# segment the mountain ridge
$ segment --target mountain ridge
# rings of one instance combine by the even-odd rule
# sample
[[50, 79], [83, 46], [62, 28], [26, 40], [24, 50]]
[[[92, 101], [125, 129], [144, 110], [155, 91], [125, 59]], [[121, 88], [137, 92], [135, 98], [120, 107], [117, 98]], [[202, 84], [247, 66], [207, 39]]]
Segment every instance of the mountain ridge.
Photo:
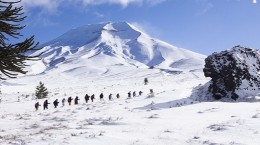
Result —
[[[90, 24], [72, 29], [58, 37], [39, 46], [44, 48], [43, 49], [34, 53], [43, 53], [41, 59], [49, 70], [72, 60], [79, 61], [84, 61], [93, 59], [96, 63], [95, 57], [100, 56], [109, 57], [112, 63], [109, 65], [116, 64], [131, 65], [139, 67], [148, 67], [168, 69], [202, 69], [204, 65], [204, 60], [206, 56], [184, 49], [178, 48], [160, 40], [151, 37], [134, 26], [126, 22], [115, 22], [117, 23], [107, 22], [108, 23], [94, 24]], [[98, 59], [98, 61], [102, 61], [102, 59]], [[101, 64], [100, 67], [104, 67]]]

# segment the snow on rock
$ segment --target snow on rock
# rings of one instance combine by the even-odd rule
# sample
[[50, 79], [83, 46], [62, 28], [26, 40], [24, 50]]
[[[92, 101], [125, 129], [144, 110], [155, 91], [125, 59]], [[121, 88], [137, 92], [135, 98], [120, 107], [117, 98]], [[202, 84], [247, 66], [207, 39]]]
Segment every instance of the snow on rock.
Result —
[[212, 94], [215, 99], [227, 98], [231, 98], [235, 100], [238, 99], [244, 99], [249, 97], [256, 96], [260, 91], [260, 73], [259, 75], [260, 69], [260, 51], [251, 49], [239, 46], [236, 46], [231, 49], [218, 53], [214, 53], [205, 59], [205, 63], [204, 73], [206, 77], [211, 77], [212, 79], [208, 89]]
[[175, 47], [162, 41], [152, 38], [139, 30], [127, 22], [118, 22], [116, 23], [105, 23], [88, 25], [72, 29], [59, 37], [42, 45], [43, 49], [33, 53], [38, 54], [44, 52], [41, 56], [43, 63], [46, 64], [47, 70], [58, 67], [62, 64], [69, 62], [72, 63], [76, 62], [79, 63], [87, 61], [96, 62], [94, 57], [104, 57], [109, 56], [113, 60], [118, 60], [118, 62], [109, 64], [111, 65], [118, 64], [138, 66], [142, 66], [167, 69], [171, 70], [180, 68], [181, 69], [189, 70], [196, 69], [203, 69], [205, 56], [191, 51]]

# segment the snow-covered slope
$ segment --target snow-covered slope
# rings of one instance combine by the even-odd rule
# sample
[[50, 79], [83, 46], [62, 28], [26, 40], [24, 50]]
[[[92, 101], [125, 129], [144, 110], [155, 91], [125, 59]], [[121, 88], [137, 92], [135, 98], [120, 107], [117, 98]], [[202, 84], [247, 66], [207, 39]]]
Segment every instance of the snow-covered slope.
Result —
[[43, 52], [42, 59], [44, 64], [48, 70], [63, 64], [73, 63], [78, 65], [75, 67], [89, 66], [89, 64], [101, 67], [105, 67], [111, 65], [121, 65], [141, 67], [152, 67], [167, 69], [186, 69], [190, 70], [203, 68], [205, 56], [191, 51], [175, 47], [167, 43], [150, 37], [130, 24], [125, 22], [120, 22], [116, 23], [108, 23], [87, 25], [73, 29], [53, 40], [42, 45], [43, 49], [34, 53]]
[[[204, 77], [202, 72], [185, 72], [178, 74], [170, 74], [154, 69], [136, 68], [132, 68], [124, 66], [116, 66], [119, 68], [113, 67], [109, 67], [109, 69], [116, 69], [117, 74], [109, 72], [99, 75], [92, 75], [82, 76], [79, 71], [85, 68], [79, 68], [75, 71], [73, 76], [62, 73], [49, 75], [52, 73], [40, 75], [20, 78], [11, 80], [1, 87], [2, 93], [2, 101], [0, 104], [0, 145], [44, 145], [48, 144], [53, 145], [80, 145], [84, 144], [99, 145], [211, 145], [260, 145], [260, 140], [259, 136], [260, 128], [260, 117], [259, 102], [242, 102], [238, 103], [208, 102], [199, 102], [190, 98], [193, 88], [208, 81]], [[43, 81], [49, 92], [48, 99], [50, 103], [48, 110], [43, 110], [43, 106], [40, 106], [39, 110], [35, 112], [34, 105], [37, 101], [42, 105], [45, 99], [37, 100], [34, 99], [34, 91], [40, 80]], [[79, 96], [79, 105], [68, 106], [68, 102], [63, 108], [60, 102], [58, 108], [54, 108], [52, 102], [57, 99], [61, 102], [62, 98], [67, 98], [70, 96], [74, 97]], [[127, 92], [132, 91], [140, 92], [140, 90], [144, 92], [141, 96], [133, 97], [127, 100]], [[84, 97], [86, 93], [90, 94], [95, 94], [96, 98], [93, 103], [91, 102], [86, 103]], [[147, 97], [149, 89], [153, 89], [156, 97]], [[104, 101], [99, 101], [99, 93], [104, 92]], [[143, 77], [147, 77], [149, 81], [148, 85], [143, 84]], [[107, 96], [112, 93], [114, 100], [109, 101]], [[115, 96], [118, 92], [121, 97], [117, 100]]]

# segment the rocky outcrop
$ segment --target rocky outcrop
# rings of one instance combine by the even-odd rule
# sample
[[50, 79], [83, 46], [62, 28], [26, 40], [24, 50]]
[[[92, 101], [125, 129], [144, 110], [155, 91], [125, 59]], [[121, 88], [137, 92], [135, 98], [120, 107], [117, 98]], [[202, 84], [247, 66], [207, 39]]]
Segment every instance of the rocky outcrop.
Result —
[[212, 79], [208, 88], [208, 89], [212, 94], [215, 99], [227, 98], [231, 98], [235, 100], [241, 98], [245, 98], [257, 95], [260, 91], [260, 51], [247, 48], [239, 46], [236, 46], [231, 49], [218, 53], [214, 53], [206, 58], [205, 61], [204, 75], [207, 77], [211, 77]]

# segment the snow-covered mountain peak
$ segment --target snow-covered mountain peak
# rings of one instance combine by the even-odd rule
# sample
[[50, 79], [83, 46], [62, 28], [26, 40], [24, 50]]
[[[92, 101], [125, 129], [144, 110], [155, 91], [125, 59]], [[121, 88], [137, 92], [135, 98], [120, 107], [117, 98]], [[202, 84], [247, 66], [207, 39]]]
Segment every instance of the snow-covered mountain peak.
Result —
[[98, 63], [98, 67], [105, 67], [109, 65], [123, 65], [139, 67], [153, 67], [167, 69], [199, 69], [203, 68], [205, 56], [184, 49], [178, 48], [167, 43], [151, 37], [132, 25], [126, 22], [120, 22], [114, 23], [108, 22], [110, 23], [92, 24], [74, 28], [53, 40], [40, 46], [44, 48], [34, 53], [44, 53], [41, 57], [44, 64], [45, 64], [48, 70], [59, 65], [71, 63], [80, 65], [79, 66]]
[[128, 23], [124, 22], [120, 22], [116, 23], [108, 23], [94, 24], [90, 24], [71, 29], [67, 32], [53, 40], [42, 45], [45, 46], [49, 46], [49, 45], [53, 47], [58, 46], [65, 46], [80, 47], [93, 41], [100, 38], [101, 37], [103, 32], [118, 33], [119, 37], [120, 35], [122, 39], [130, 38], [128, 39], [137, 38], [140, 34], [140, 32], [134, 30]]

